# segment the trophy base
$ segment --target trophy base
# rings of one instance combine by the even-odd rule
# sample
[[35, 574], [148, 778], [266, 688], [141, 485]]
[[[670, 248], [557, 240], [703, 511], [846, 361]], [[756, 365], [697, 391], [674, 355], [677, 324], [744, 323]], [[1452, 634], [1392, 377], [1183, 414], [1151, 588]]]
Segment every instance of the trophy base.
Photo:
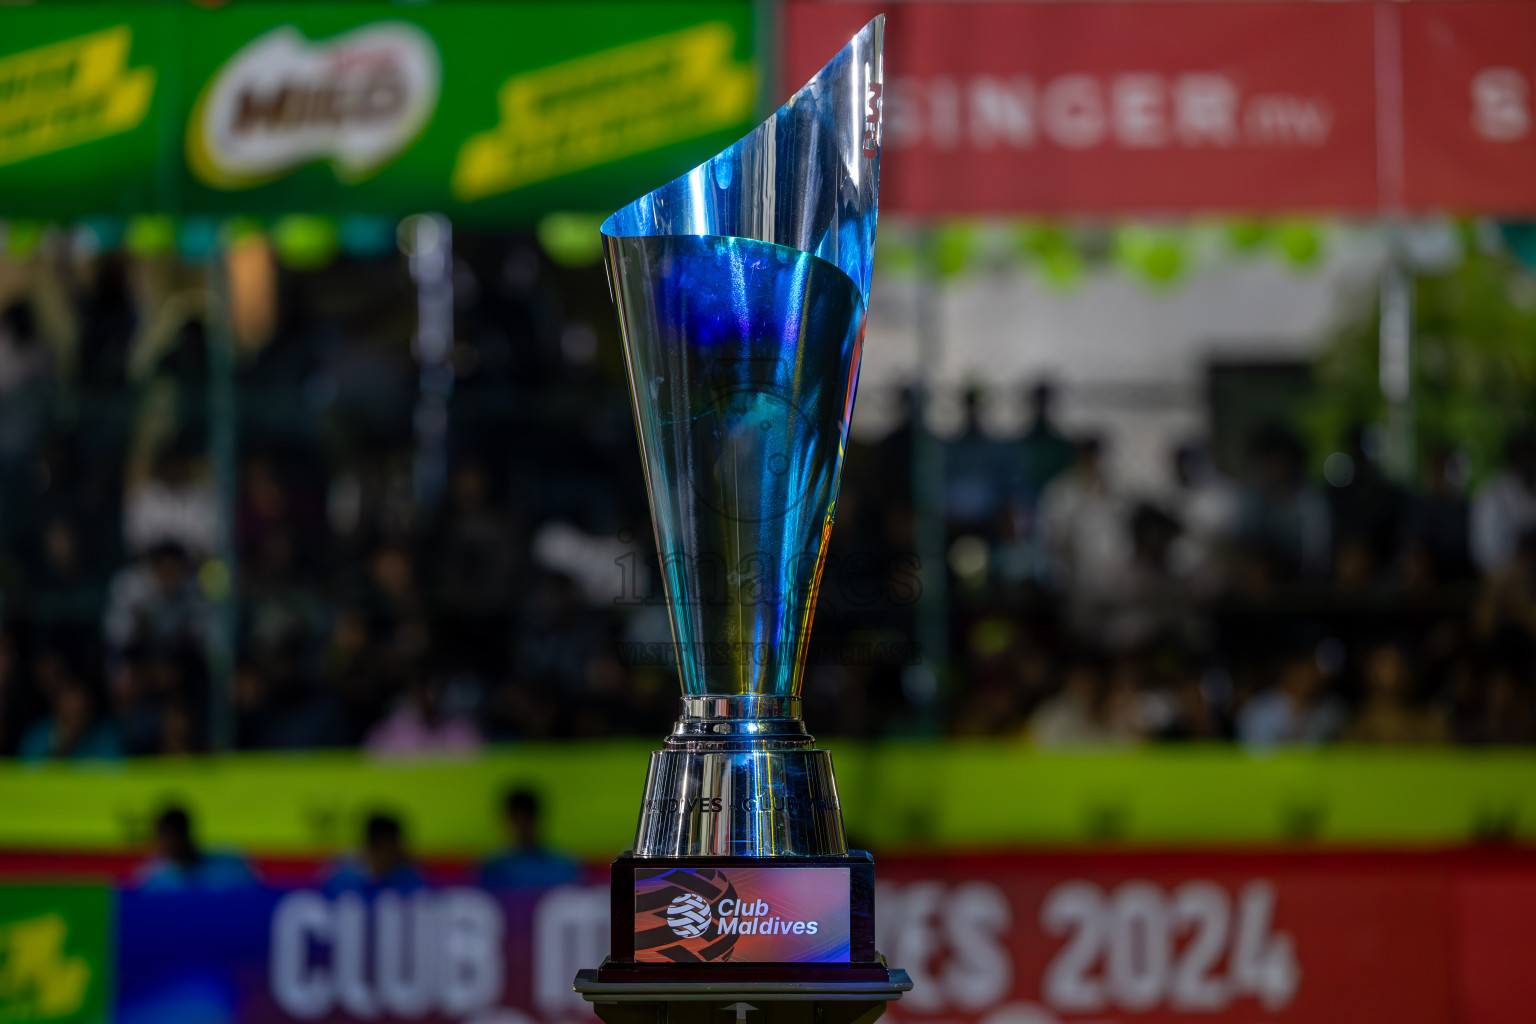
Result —
[[773, 859], [844, 855], [847, 851], [830, 752], [816, 748], [799, 715], [800, 698], [771, 696], [690, 696], [683, 698], [683, 714], [662, 750], [652, 753], [633, 853], [646, 859], [740, 857]]
[[879, 978], [818, 977], [801, 979], [791, 977], [717, 978], [701, 981], [656, 977], [603, 979], [609, 963], [598, 969], [578, 971], [573, 988], [590, 1003], [603, 1024], [730, 1024], [732, 1017], [741, 1024], [872, 1024], [885, 1012], [887, 1005], [913, 986], [905, 971], [885, 968], [882, 960]]
[[790, 858], [716, 857], [665, 858], [622, 856], [612, 864], [610, 956], [596, 976], [602, 982], [657, 980], [711, 982], [758, 980], [805, 981], [840, 979], [845, 982], [884, 983], [890, 975], [874, 944], [873, 858], [861, 850], [838, 856]]
[[816, 749], [800, 718], [798, 697], [689, 696], [666, 748], [653, 754], [634, 848], [611, 865], [611, 954], [599, 969], [579, 973], [575, 987], [609, 1024], [719, 1024], [715, 1011], [767, 1014], [770, 1024], [866, 1024], [911, 985], [904, 972], [890, 969], [874, 947], [874, 861], [866, 851], [847, 851], [829, 753]]

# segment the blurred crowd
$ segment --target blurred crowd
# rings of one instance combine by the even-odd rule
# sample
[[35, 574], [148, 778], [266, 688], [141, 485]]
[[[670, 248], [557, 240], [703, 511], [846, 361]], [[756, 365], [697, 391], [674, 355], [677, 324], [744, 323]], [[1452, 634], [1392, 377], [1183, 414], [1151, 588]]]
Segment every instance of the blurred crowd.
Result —
[[[947, 479], [950, 566], [960, 578], [950, 633], [961, 665], [952, 729], [963, 734], [1024, 734], [1040, 745], [1230, 738], [1251, 746], [1338, 741], [1386, 744], [1518, 744], [1536, 741], [1536, 603], [1536, 434], [1511, 430], [1499, 472], [1470, 487], [1466, 456], [1449, 449], [1424, 452], [1420, 478], [1412, 487], [1391, 479], [1380, 466], [1381, 436], [1363, 426], [1350, 431], [1342, 447], [1316, 462], [1294, 432], [1279, 424], [1261, 427], [1248, 439], [1242, 473], [1223, 475], [1205, 445], [1191, 442], [1168, 454], [1171, 486], [1159, 494], [1129, 494], [1109, 469], [1104, 443], [1092, 436], [1067, 439], [1051, 423], [1049, 389], [1035, 390], [1033, 427], [1022, 442], [993, 442], [973, 427], [960, 442], [978, 453], [950, 463]], [[978, 487], [981, 476], [1004, 481], [1012, 465], [1020, 484]], [[964, 496], [985, 491], [991, 498], [967, 510]], [[1020, 471], [1053, 453], [1044, 473]]]
[[[134, 873], [134, 888], [147, 892], [229, 891], [260, 884], [260, 873], [241, 855], [231, 850], [209, 849], [199, 842], [194, 816], [182, 804], [165, 806], [154, 819], [152, 852]], [[477, 864], [473, 880], [483, 888], [499, 890], [562, 885], [578, 881], [583, 873], [577, 860], [544, 844], [541, 824], [542, 802], [536, 791], [514, 787], [503, 796], [500, 812], [505, 844]], [[413, 857], [403, 819], [388, 810], [375, 810], [364, 817], [361, 840], [356, 850], [321, 867], [317, 880], [326, 894], [357, 893], [371, 897], [385, 891], [409, 893], [431, 886], [435, 880]]]
[[[272, 271], [270, 323], [247, 316], [228, 340], [211, 337], [212, 291], [199, 268], [55, 246], [0, 284], [0, 753], [32, 759], [197, 754], [223, 738], [242, 750], [361, 746], [382, 756], [469, 754], [491, 742], [665, 733], [676, 713], [677, 678], [660, 651], [670, 643], [620, 353], [601, 270], [556, 267], [526, 238], [463, 240], [452, 280], [457, 314], [444, 450], [423, 446], [414, 345], [415, 288], [397, 259], [341, 260], [325, 272]], [[1254, 745], [1327, 741], [1513, 743], [1536, 741], [1536, 438], [1512, 429], [1501, 470], [1474, 486], [1461, 453], [1430, 450], [1412, 487], [1382, 472], [1374, 432], [1362, 426], [1323, 461], [1281, 423], [1254, 432], [1242, 463], [1224, 473], [1198, 440], [1169, 453], [1170, 488], [1133, 494], [1117, 478], [1104, 440], [1059, 426], [1052, 387], [1042, 383], [1017, 394], [968, 394], [965, 429], [943, 442], [916, 428], [910, 409], [881, 441], [851, 444], [806, 675], [807, 714], [821, 735], [1012, 735], [1046, 745], [1230, 738]], [[921, 498], [942, 514], [942, 601], [921, 561]], [[980, 426], [983, 400], [1026, 403], [1027, 431], [995, 438]]]

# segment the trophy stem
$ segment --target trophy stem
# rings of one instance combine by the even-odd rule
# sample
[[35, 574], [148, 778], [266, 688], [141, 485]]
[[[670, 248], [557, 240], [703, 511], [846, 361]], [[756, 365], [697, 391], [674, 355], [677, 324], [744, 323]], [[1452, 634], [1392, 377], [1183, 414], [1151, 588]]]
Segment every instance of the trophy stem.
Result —
[[652, 753], [633, 852], [639, 858], [746, 856], [757, 857], [835, 856], [847, 853], [830, 752], [816, 748], [800, 717], [800, 697], [776, 695], [698, 695], [683, 697], [683, 713], [663, 749]]

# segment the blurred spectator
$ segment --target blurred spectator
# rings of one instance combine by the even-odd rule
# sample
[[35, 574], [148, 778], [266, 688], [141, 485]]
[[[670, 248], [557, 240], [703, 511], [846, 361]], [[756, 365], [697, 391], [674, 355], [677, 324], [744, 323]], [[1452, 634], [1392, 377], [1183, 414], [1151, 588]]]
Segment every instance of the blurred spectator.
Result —
[[955, 715], [953, 730], [959, 736], [980, 736], [1001, 735], [1017, 728], [1017, 716], [1021, 710], [1021, 698], [1026, 698], [1017, 684], [1015, 669], [1019, 659], [1017, 628], [1005, 616], [987, 615], [978, 620], [967, 632], [965, 650], [967, 661], [965, 702]]
[[605, 636], [598, 616], [584, 608], [576, 582], [564, 574], [545, 574], [538, 578], [523, 608], [524, 622], [519, 632], [516, 661], [520, 670], [567, 699], [587, 690], [589, 667], [595, 655], [604, 649]]
[[980, 533], [989, 537], [1003, 501], [1007, 474], [1004, 449], [985, 429], [981, 421], [985, 393], [980, 387], [969, 387], [963, 395], [965, 422], [961, 434], [945, 446], [944, 464], [945, 478], [945, 510], [953, 532]]
[[1476, 564], [1486, 573], [1504, 568], [1514, 556], [1521, 537], [1536, 528], [1536, 433], [1522, 429], [1511, 434], [1505, 444], [1505, 467], [1478, 492], [1472, 503], [1470, 549]]
[[27, 460], [39, 442], [46, 412], [46, 382], [51, 369], [51, 355], [38, 332], [33, 306], [29, 302], [17, 301], [0, 310], [0, 482], [13, 487], [12, 476]]
[[197, 844], [188, 810], [172, 805], [161, 812], [155, 821], [155, 853], [136, 873], [135, 885], [147, 892], [223, 891], [256, 885], [256, 876], [244, 860], [234, 853], [205, 851]]
[[1251, 443], [1253, 474], [1241, 493], [1238, 517], [1238, 540], [1245, 550], [1248, 587], [1259, 592], [1299, 577], [1322, 575], [1328, 570], [1331, 546], [1329, 509], [1321, 494], [1307, 480], [1305, 470], [1305, 449], [1288, 429], [1272, 425], [1257, 431]]
[[1440, 709], [1423, 704], [1418, 693], [1416, 676], [1407, 653], [1397, 643], [1384, 643], [1373, 648], [1367, 656], [1364, 666], [1364, 698], [1354, 718], [1341, 737], [1351, 742], [1402, 745], [1444, 742], [1448, 737], [1447, 721]]
[[483, 742], [478, 727], [471, 717], [443, 711], [440, 688], [422, 679], [413, 679], [407, 686], [405, 695], [397, 709], [369, 732], [364, 744], [369, 753], [385, 757], [404, 757], [434, 755], [466, 756], [478, 752]]
[[161, 734], [161, 701], [165, 694], [157, 693], [150, 655], [144, 648], [136, 645], [129, 648], [119, 659], [110, 684], [110, 694], [125, 753], [131, 757], [159, 752]]
[[1057, 567], [1058, 575], [1068, 590], [1094, 592], [1114, 586], [1126, 566], [1129, 555], [1125, 525], [1126, 503], [1113, 486], [1104, 463], [1103, 443], [1092, 436], [1079, 442], [1073, 467], [1047, 487], [1042, 500], [1040, 516], [1045, 541]]
[[1036, 502], [1053, 480], [1072, 467], [1075, 457], [1075, 445], [1058, 429], [1053, 412], [1056, 393], [1054, 385], [1042, 380], [1028, 390], [1029, 419], [1027, 428], [1017, 447], [1022, 487], [1026, 500], [1032, 504]]
[[292, 513], [290, 497], [271, 459], [260, 457], [247, 460], [243, 467], [236, 522], [236, 542], [244, 570], [259, 582], [273, 584], [283, 582], [296, 557], [294, 532], [298, 526]]
[[1090, 621], [1079, 624], [1079, 633], [1096, 635], [1103, 649], [1121, 651], [1149, 647], [1154, 641], [1172, 639], [1185, 644], [1195, 641], [1191, 602], [1192, 593], [1187, 577], [1173, 565], [1172, 551], [1181, 531], [1179, 523], [1153, 504], [1141, 503], [1131, 513], [1128, 526], [1132, 549], [1130, 561], [1117, 586], [1103, 590], [1089, 611]]
[[1530, 530], [1520, 537], [1509, 558], [1485, 578], [1473, 610], [1473, 624], [1476, 635], [1485, 642], [1529, 643], [1536, 639], [1536, 530]]
[[78, 535], [72, 524], [64, 517], [52, 517], [44, 525], [41, 543], [35, 553], [41, 557], [32, 574], [33, 585], [42, 590], [58, 593], [81, 585], [86, 578], [84, 561]]
[[451, 476], [448, 513], [435, 547], [436, 584], [444, 600], [457, 607], [479, 610], [496, 607], [505, 600], [510, 583], [519, 573], [519, 538], [510, 519], [493, 504], [488, 476], [483, 465], [477, 461], [469, 461], [457, 468]]
[[1536, 741], [1536, 699], [1529, 677], [1523, 677], [1515, 666], [1504, 663], [1496, 663], [1489, 666], [1479, 681], [1482, 685], [1471, 687], [1471, 698], [1461, 707], [1455, 726], [1456, 740], [1470, 744], [1507, 745], [1528, 745]]
[[368, 816], [364, 825], [364, 843], [360, 853], [333, 866], [323, 881], [322, 888], [327, 895], [355, 892], [371, 895], [381, 891], [413, 892], [425, 887], [427, 883], [408, 855], [402, 824], [394, 815], [376, 812]]
[[[1407, 493], [1383, 474], [1374, 456], [1375, 434], [1358, 424], [1348, 432], [1343, 451], [1328, 456], [1333, 469], [1324, 468], [1330, 487], [1328, 493], [1337, 577], [1355, 576], [1351, 582], [1368, 584], [1383, 568], [1392, 564], [1402, 543], [1409, 504]], [[1352, 556], [1358, 564], [1349, 570], [1337, 561]]]
[[1139, 742], [1146, 737], [1146, 727], [1134, 679], [1128, 674], [1116, 671], [1111, 679], [1101, 666], [1088, 660], [1080, 660], [1068, 669], [1061, 692], [1044, 702], [1029, 720], [1028, 736], [1035, 745], [1045, 748], [1088, 745], [1121, 745]]
[[1411, 544], [1429, 559], [1428, 569], [1433, 582], [1452, 582], [1466, 579], [1474, 575], [1470, 549], [1470, 504], [1464, 490], [1464, 481], [1458, 479], [1465, 471], [1465, 457], [1443, 446], [1432, 451], [1426, 462], [1423, 491], [1412, 499], [1408, 531]]
[[1174, 487], [1168, 499], [1168, 511], [1183, 526], [1172, 552], [1173, 563], [1181, 573], [1214, 589], [1220, 582], [1227, 548], [1231, 543], [1238, 524], [1239, 496], [1235, 487], [1218, 472], [1207, 446], [1195, 443], [1177, 446], [1172, 457]]
[[98, 717], [96, 700], [82, 681], [71, 673], [53, 682], [49, 692], [50, 714], [30, 727], [21, 740], [19, 755], [23, 760], [68, 759], [116, 759], [123, 755], [122, 742], [115, 725]]
[[1309, 653], [1294, 655], [1282, 664], [1275, 684], [1251, 698], [1239, 714], [1236, 725], [1237, 738], [1246, 745], [1258, 747], [1285, 744], [1319, 744], [1336, 738], [1347, 721], [1347, 708], [1339, 698], [1330, 692], [1329, 682], [1319, 667], [1315, 656]]
[[[130, 345], [136, 330], [138, 318], [129, 286], [127, 260], [122, 253], [103, 253], [89, 267], [90, 282], [82, 298], [79, 330], [80, 336], [79, 377], [83, 387], [104, 398], [122, 386], [126, 378]], [[103, 420], [103, 426], [118, 418], [114, 416]]]
[[12, 525], [19, 563], [34, 597], [68, 615], [83, 610], [91, 591], [100, 590], [101, 578], [117, 560], [120, 547], [120, 501], [113, 470], [82, 455], [78, 449], [55, 440], [36, 453], [28, 472], [13, 491], [0, 496], [0, 508], [10, 503], [17, 513]]
[[135, 645], [154, 651], [167, 652], [201, 645], [206, 609], [204, 597], [193, 575], [186, 551], [175, 543], [162, 543], [151, 548], [140, 561], [123, 569], [112, 581], [104, 623], [105, 637], [112, 652], [122, 652]]
[[164, 707], [161, 715], [160, 746], [157, 752], [162, 755], [184, 757], [204, 752], [195, 716], [190, 705], [186, 700], [177, 698], [170, 701]]
[[359, 607], [343, 605], [335, 610], [319, 655], [320, 669], [328, 692], [338, 700], [352, 721], [370, 723], [388, 707], [381, 702], [380, 683], [389, 673], [385, 664], [388, 655], [375, 641], [375, 630], [366, 613]]
[[172, 544], [198, 557], [213, 553], [219, 521], [217, 498], [205, 463], [177, 445], [158, 456], [152, 474], [128, 491], [124, 509], [124, 536], [128, 549], [134, 552], [145, 552]]
[[388, 543], [377, 548], [368, 560], [367, 571], [360, 593], [362, 607], [369, 619], [370, 641], [384, 655], [375, 667], [388, 669], [387, 677], [378, 681], [394, 686], [400, 685], [408, 674], [421, 671], [423, 660], [431, 649], [432, 637], [431, 624], [420, 588], [417, 568], [409, 548], [402, 544]]
[[488, 888], [513, 888], [525, 886], [545, 886], [573, 883], [579, 879], [579, 866], [574, 859], [549, 849], [543, 843], [541, 825], [541, 799], [532, 790], [517, 788], [507, 793], [503, 803], [503, 820], [509, 845], [504, 851], [486, 860], [480, 867], [479, 883]]
[[577, 585], [588, 606], [601, 607], [625, 598], [621, 589], [628, 584], [621, 572], [615, 568], [627, 554], [636, 559], [640, 555], [632, 545], [613, 538], [591, 535], [565, 522], [556, 520], [544, 523], [533, 534], [529, 548], [532, 561], [542, 569], [569, 579]]
[[1225, 720], [1216, 701], [1212, 699], [1205, 681], [1199, 674], [1187, 673], [1176, 680], [1169, 694], [1166, 721], [1155, 731], [1158, 740], [1218, 740], [1230, 738], [1230, 723]]
[[236, 703], [239, 746], [250, 749], [296, 750], [341, 746], [355, 742], [357, 738], [342, 701], [335, 692], [306, 678], [292, 650], [284, 650], [271, 657], [241, 665], [236, 673]]

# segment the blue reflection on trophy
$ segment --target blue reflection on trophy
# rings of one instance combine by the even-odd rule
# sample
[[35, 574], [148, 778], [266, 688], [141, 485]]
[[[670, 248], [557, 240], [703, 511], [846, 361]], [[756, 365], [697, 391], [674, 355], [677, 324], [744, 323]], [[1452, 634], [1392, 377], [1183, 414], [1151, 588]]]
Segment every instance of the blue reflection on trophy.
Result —
[[762, 126], [709, 161], [615, 213], [603, 225], [611, 280], [622, 323], [631, 389], [685, 694], [796, 696], [800, 690], [809, 626], [832, 516], [857, 377], [875, 234], [878, 146], [866, 143], [870, 103], [879, 103], [881, 26], [878, 19]]
[[621, 323], [630, 387], [684, 694], [684, 714], [665, 749], [653, 755], [634, 853], [639, 857], [839, 855], [847, 852], [829, 756], [815, 747], [800, 718], [800, 697], [819, 582], [827, 552], [858, 374], [875, 242], [883, 17], [875, 19], [765, 123], [720, 154], [616, 212], [602, 225], [610, 280]]

